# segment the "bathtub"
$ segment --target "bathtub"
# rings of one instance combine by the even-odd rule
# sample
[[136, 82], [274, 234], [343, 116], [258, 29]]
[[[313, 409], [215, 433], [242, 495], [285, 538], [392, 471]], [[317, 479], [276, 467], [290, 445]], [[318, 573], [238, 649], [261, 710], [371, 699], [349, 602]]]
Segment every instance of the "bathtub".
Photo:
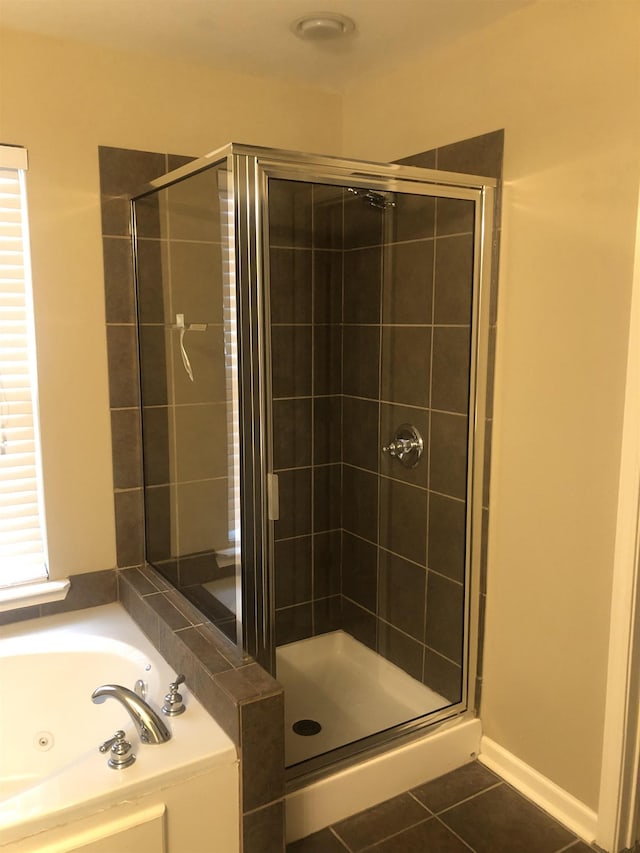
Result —
[[[99, 705], [91, 702], [91, 692], [101, 684], [116, 683], [132, 689], [139, 678], [147, 685], [147, 701], [158, 711], [175, 674], [120, 605], [115, 603], [68, 614], [47, 617], [0, 628], [0, 849], [30, 851], [137, 849], [148, 851], [220, 850], [229, 853], [239, 850], [238, 760], [233, 743], [183, 684], [180, 688], [187, 712], [174, 718], [162, 717], [172, 732], [172, 740], [160, 745], [141, 745], [127, 711], [112, 698]], [[121, 770], [111, 769], [97, 747], [123, 728], [137, 758], [133, 765]]]

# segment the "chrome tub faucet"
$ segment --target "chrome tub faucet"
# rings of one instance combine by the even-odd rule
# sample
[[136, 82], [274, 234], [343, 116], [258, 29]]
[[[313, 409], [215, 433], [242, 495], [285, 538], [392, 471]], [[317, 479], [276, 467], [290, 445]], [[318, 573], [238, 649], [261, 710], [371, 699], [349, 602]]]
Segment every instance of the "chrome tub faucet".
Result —
[[171, 733], [161, 717], [153, 710], [143, 698], [128, 688], [115, 684], [107, 684], [99, 687], [94, 690], [91, 697], [93, 702], [100, 704], [110, 697], [118, 701], [126, 709], [135, 725], [141, 742], [145, 744], [158, 744], [170, 741]]

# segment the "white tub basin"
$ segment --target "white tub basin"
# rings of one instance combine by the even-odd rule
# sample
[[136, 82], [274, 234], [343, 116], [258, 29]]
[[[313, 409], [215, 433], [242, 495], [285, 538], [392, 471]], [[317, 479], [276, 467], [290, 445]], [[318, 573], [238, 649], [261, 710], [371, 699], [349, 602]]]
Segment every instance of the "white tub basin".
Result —
[[[162, 745], [141, 745], [127, 711], [113, 699], [94, 705], [90, 693], [101, 684], [116, 683], [132, 689], [139, 678], [148, 684], [147, 700], [158, 711], [175, 674], [120, 605], [116, 603], [0, 628], [0, 846], [34, 832], [49, 828], [176, 783], [217, 766], [238, 768], [234, 744], [183, 684], [180, 689], [188, 710], [176, 718], [162, 717], [172, 732], [172, 740]], [[133, 745], [137, 761], [122, 771], [111, 769], [97, 747], [121, 728]], [[237, 799], [237, 790], [229, 793]]]

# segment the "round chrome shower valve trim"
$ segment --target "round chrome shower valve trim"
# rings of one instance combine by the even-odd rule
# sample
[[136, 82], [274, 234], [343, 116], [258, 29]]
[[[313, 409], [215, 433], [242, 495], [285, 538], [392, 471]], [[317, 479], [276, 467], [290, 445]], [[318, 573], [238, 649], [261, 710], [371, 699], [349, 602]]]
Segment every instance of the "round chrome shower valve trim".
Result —
[[422, 455], [424, 448], [424, 441], [419, 431], [415, 426], [408, 424], [402, 424], [396, 431], [394, 436], [387, 446], [383, 446], [382, 450], [391, 456], [397, 458], [402, 465], [407, 468], [412, 468], [416, 467]]

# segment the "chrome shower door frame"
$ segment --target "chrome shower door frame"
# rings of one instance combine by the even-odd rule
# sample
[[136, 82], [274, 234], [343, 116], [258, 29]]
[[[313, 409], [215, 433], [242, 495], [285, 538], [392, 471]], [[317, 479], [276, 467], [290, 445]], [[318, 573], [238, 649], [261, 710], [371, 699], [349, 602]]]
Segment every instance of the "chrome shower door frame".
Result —
[[324, 756], [304, 762], [304, 768], [289, 769], [288, 779], [300, 776], [307, 780], [331, 763], [358, 761], [363, 750], [377, 751], [392, 738], [410, 738], [433, 725], [463, 714], [475, 716], [476, 682], [480, 620], [480, 575], [482, 536], [482, 510], [490, 308], [490, 292], [496, 179], [390, 164], [379, 164], [233, 145], [239, 197], [238, 248], [245, 248], [250, 286], [256, 290], [252, 301], [253, 355], [258, 375], [254, 384], [261, 424], [254, 449], [256, 494], [261, 495], [262, 523], [255, 531], [256, 541], [261, 540], [260, 573], [256, 586], [263, 596], [262, 612], [256, 611], [256, 648], [251, 650], [270, 671], [275, 673], [275, 597], [273, 520], [277, 515], [277, 507], [269, 506], [270, 484], [273, 473], [272, 442], [269, 433], [272, 421], [271, 400], [270, 292], [269, 271], [269, 179], [279, 179], [469, 200], [475, 204], [473, 278], [467, 484], [463, 677], [461, 701], [442, 710], [332, 751], [330, 761]]
[[[461, 715], [475, 716], [475, 690], [478, 656], [483, 483], [494, 205], [496, 179], [399, 165], [365, 162], [242, 145], [233, 142], [142, 187], [137, 199], [227, 161], [233, 216], [229, 226], [229, 238], [235, 259], [237, 327], [240, 458], [242, 615], [238, 625], [238, 644], [271, 672], [275, 671], [275, 612], [273, 566], [273, 518], [277, 517], [276, 496], [271, 488], [273, 469], [271, 427], [271, 355], [269, 281], [269, 179], [277, 179], [468, 200], [475, 204], [467, 485], [463, 678], [461, 702], [331, 752], [331, 764], [358, 760], [363, 750], [370, 752], [384, 748], [390, 739], [412, 738], [428, 727]], [[305, 769], [293, 775], [308, 775], [322, 771], [328, 762], [325, 756], [305, 762]]]

